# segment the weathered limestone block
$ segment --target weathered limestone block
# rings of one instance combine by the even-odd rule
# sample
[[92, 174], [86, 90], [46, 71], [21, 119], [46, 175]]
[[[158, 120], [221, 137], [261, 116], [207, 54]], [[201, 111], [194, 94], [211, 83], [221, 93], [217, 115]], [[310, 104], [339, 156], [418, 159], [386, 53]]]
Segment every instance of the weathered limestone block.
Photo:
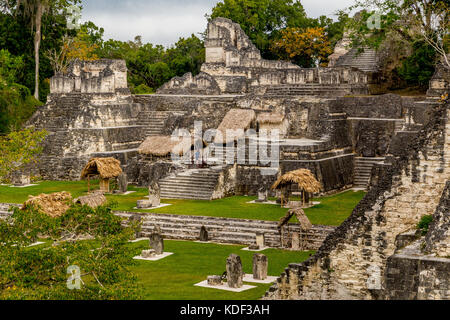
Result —
[[208, 276], [207, 279], [207, 284], [213, 286], [218, 286], [222, 285], [222, 281], [221, 276], [214, 275], [212, 276]]
[[294, 232], [292, 233], [291, 248], [294, 250], [300, 250], [301, 248], [300, 238], [300, 234], [298, 232]]
[[141, 257], [144, 258], [149, 259], [147, 258], [152, 258], [156, 256], [156, 251], [153, 249], [149, 249], [151, 250], [143, 250], [141, 254]]
[[218, 84], [214, 78], [210, 75], [206, 73], [202, 72], [194, 77], [191, 73], [187, 73], [182, 77], [176, 77], [172, 79], [157, 90], [157, 94], [197, 94], [216, 95], [220, 94], [220, 89]]
[[199, 240], [203, 242], [207, 242], [209, 240], [208, 231], [207, 231], [205, 226], [202, 226], [200, 231], [200, 235]]
[[445, 94], [445, 93], [449, 94], [450, 80], [450, 70], [443, 65], [444, 63], [437, 65], [435, 73], [431, 79], [429, 85], [429, 90], [427, 91], [427, 95], [430, 96], [438, 97]]
[[126, 173], [122, 173], [118, 178], [119, 192], [122, 193], [126, 193], [127, 191], [128, 185], [128, 181]]
[[151, 208], [152, 206], [152, 202], [149, 200], [138, 200], [137, 203], [137, 208], [140, 209], [144, 209]]
[[29, 174], [18, 173], [14, 175], [12, 181], [15, 186], [25, 186], [30, 184], [31, 182], [31, 178]]
[[242, 263], [240, 257], [235, 254], [231, 254], [227, 259], [226, 267], [227, 275], [227, 283], [230, 288], [241, 288], [243, 285], [243, 275]]
[[150, 235], [150, 247], [154, 249], [156, 254], [159, 255], [163, 254], [164, 250], [164, 244], [163, 237], [160, 232], [155, 232]]
[[426, 245], [424, 249], [425, 253], [432, 253], [438, 256], [443, 257], [450, 257], [450, 181], [447, 181], [446, 186], [442, 194], [439, 205], [436, 210], [433, 216], [433, 220], [429, 228], [429, 230], [426, 236]]
[[154, 182], [149, 188], [149, 200], [151, 203], [153, 207], [158, 207], [160, 204], [160, 188], [158, 183]]
[[51, 78], [50, 83], [50, 89], [52, 94], [83, 93], [95, 93], [99, 94], [114, 93], [119, 93], [129, 94], [129, 90], [127, 84], [127, 68], [124, 60], [117, 60], [102, 59], [93, 61], [86, 61], [76, 60], [68, 67], [69, 71], [65, 74], [58, 74]]
[[256, 236], [256, 244], [260, 249], [265, 247], [265, 235], [262, 233], [257, 233]]
[[260, 203], [267, 202], [268, 198], [268, 191], [266, 190], [262, 190], [258, 191], [258, 200], [257, 198], [256, 202], [262, 202]]
[[267, 256], [257, 253], [253, 255], [253, 278], [259, 280], [264, 280], [267, 278], [268, 268], [268, 261]]

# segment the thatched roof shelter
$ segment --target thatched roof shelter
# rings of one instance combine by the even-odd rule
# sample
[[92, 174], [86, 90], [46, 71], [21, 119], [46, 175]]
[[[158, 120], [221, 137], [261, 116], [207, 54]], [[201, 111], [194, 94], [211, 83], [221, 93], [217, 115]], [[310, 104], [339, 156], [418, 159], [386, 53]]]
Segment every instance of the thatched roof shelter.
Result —
[[297, 184], [301, 190], [305, 191], [309, 193], [318, 193], [323, 189], [321, 184], [315, 177], [310, 170], [306, 169], [299, 169], [287, 173], [283, 175], [273, 184], [272, 188], [273, 190], [278, 189], [282, 189], [288, 186], [293, 184]]
[[70, 193], [66, 192], [58, 192], [60, 193], [46, 194], [42, 194], [38, 196], [30, 196], [28, 200], [23, 204], [22, 211], [30, 207], [34, 207], [51, 217], [58, 217], [62, 215], [69, 209], [72, 204], [72, 197]]
[[75, 203], [78, 203], [82, 205], [87, 205], [92, 208], [94, 209], [98, 207], [99, 206], [104, 205], [107, 201], [106, 197], [100, 192], [96, 192], [85, 196], [82, 196], [74, 200]]
[[303, 210], [300, 208], [293, 208], [295, 209], [290, 209], [283, 218], [281, 218], [278, 224], [278, 229], [280, 229], [289, 222], [290, 219], [295, 215], [297, 219], [299, 222], [301, 229], [306, 231], [312, 228], [312, 225], [310, 221]]
[[82, 179], [86, 178], [89, 176], [99, 175], [101, 179], [109, 179], [118, 177], [122, 172], [121, 165], [120, 161], [114, 158], [93, 158], [89, 160], [89, 161], [82, 171], [81, 176]]
[[[173, 153], [174, 154], [181, 156], [190, 150], [191, 150], [195, 143], [193, 139], [188, 137], [179, 137], [165, 136], [159, 135], [161, 136], [153, 136], [147, 137], [143, 143], [139, 146], [138, 151], [140, 154], [156, 156], [161, 157], [167, 156]], [[202, 141], [204, 147], [206, 145], [204, 141]]]
[[238, 136], [233, 136], [227, 137], [226, 133], [228, 129], [229, 130], [237, 130], [241, 129], [244, 131], [250, 128], [251, 124], [255, 121], [256, 117], [255, 111], [250, 109], [231, 109], [225, 116], [218, 128], [222, 135], [222, 137], [216, 136], [214, 142], [217, 143], [227, 143], [232, 142], [241, 137]]
[[282, 114], [278, 113], [260, 113], [257, 118], [257, 122], [261, 124], [278, 124], [282, 123], [285, 118], [286, 117]]

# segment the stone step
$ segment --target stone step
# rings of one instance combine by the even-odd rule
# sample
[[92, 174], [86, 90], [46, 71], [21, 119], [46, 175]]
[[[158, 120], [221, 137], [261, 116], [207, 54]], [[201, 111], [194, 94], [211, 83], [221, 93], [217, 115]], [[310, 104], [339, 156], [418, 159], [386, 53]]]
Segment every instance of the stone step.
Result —
[[[268, 247], [280, 247], [281, 243], [276, 221], [267, 221], [251, 220], [197, 216], [182, 216], [158, 214], [150, 214], [145, 216], [142, 228], [141, 236], [148, 237], [151, 233], [156, 225], [158, 225], [166, 239], [190, 240], [198, 240], [201, 227], [205, 226], [208, 231], [210, 241], [219, 243], [240, 244], [250, 245], [255, 243], [257, 233], [262, 232], [265, 236], [265, 242]], [[308, 232], [302, 233], [302, 237], [308, 244], [311, 250], [316, 250], [321, 244], [329, 233], [336, 228], [328, 226], [314, 226]], [[291, 231], [296, 232], [301, 231], [299, 225], [290, 223], [289, 227]], [[119, 215], [129, 218], [131, 215], [124, 213], [119, 213]], [[285, 241], [288, 240], [285, 235]]]
[[383, 163], [385, 158], [371, 158], [357, 157], [354, 161], [354, 187], [367, 188], [370, 181], [373, 166], [376, 164]]
[[208, 196], [212, 195], [213, 191], [212, 188], [206, 189], [208, 188], [192, 188], [186, 187], [174, 188], [170, 186], [169, 187], [163, 186], [160, 188], [165, 190], [161, 191], [161, 197], [164, 197], [164, 195], [170, 195], [174, 196], [181, 195], [191, 195], [196, 196], [196, 195], [204, 197], [204, 196]]
[[161, 197], [165, 199], [178, 199], [183, 200], [187, 199], [192, 200], [203, 200], [207, 201], [211, 199], [212, 195], [213, 194], [206, 196], [201, 196], [197, 194], [185, 194], [179, 193], [177, 194], [169, 194], [165, 195], [161, 194]]
[[167, 191], [161, 192], [161, 197], [164, 198], [169, 198], [173, 197], [178, 198], [182, 196], [188, 196], [197, 198], [200, 197], [209, 200], [212, 195], [213, 191], [207, 189], [203, 189], [195, 188], [197, 189], [181, 188], [170, 188], [170, 191]]
[[228, 219], [209, 217], [212, 219], [205, 219], [205, 217], [199, 216], [198, 217], [192, 216], [179, 216], [176, 218], [172, 216], [170, 217], [159, 217], [155, 218], [147, 219], [143, 222], [143, 226], [152, 226], [154, 222], [164, 223], [174, 225], [172, 224], [182, 223], [187, 226], [195, 226], [200, 228], [202, 225], [207, 224], [212, 227], [217, 226], [233, 228], [245, 228], [276, 231], [278, 222], [276, 221], [266, 221], [262, 222], [258, 220], [251, 221], [238, 219]]
[[215, 187], [216, 183], [211, 182], [207, 183], [195, 184], [186, 181], [182, 182], [172, 181], [168, 181], [170, 182], [160, 182], [160, 186], [166, 188], [172, 188], [181, 190], [183, 189], [188, 190], [192, 190], [192, 187], [195, 186], [195, 190], [210, 190]]

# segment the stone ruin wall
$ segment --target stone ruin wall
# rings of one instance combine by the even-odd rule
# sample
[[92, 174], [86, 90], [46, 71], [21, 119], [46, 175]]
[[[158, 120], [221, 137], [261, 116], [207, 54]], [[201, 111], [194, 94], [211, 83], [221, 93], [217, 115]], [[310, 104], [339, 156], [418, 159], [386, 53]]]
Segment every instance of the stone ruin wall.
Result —
[[287, 61], [275, 61], [262, 59], [260, 52], [250, 40], [239, 25], [226, 18], [216, 18], [208, 23], [207, 36], [205, 42], [206, 60], [201, 69], [201, 73], [195, 77], [188, 73], [182, 77], [176, 77], [161, 87], [157, 92], [163, 94], [213, 94], [232, 94], [253, 93], [264, 94], [271, 86], [322, 85], [346, 87], [346, 93], [368, 93], [369, 76], [355, 68], [342, 67], [330, 68], [302, 68]]
[[69, 94], [73, 93], [92, 94], [115, 94], [120, 93], [126, 96], [130, 94], [127, 83], [127, 68], [124, 60], [117, 60], [99, 59], [101, 60], [87, 61], [75, 60], [68, 68], [68, 73], [58, 73], [50, 79], [50, 89], [52, 94]]
[[[396, 241], [398, 236], [408, 231], [413, 231], [422, 216], [434, 214], [442, 197], [445, 186], [450, 177], [450, 109], [448, 103], [434, 108], [431, 120], [417, 138], [410, 145], [399, 160], [392, 164], [381, 178], [378, 184], [372, 189], [355, 209], [350, 217], [327, 238], [317, 253], [305, 262], [298, 264], [291, 264], [266, 294], [265, 299], [370, 299], [389, 298], [386, 283], [386, 260], [396, 252]], [[444, 286], [433, 291], [448, 292], [449, 287]], [[450, 240], [445, 232], [445, 236], [440, 236], [447, 245]], [[373, 281], [381, 283], [381, 287], [373, 286]], [[439, 283], [440, 279], [434, 278], [433, 281]], [[448, 279], [448, 273], [444, 274]]]

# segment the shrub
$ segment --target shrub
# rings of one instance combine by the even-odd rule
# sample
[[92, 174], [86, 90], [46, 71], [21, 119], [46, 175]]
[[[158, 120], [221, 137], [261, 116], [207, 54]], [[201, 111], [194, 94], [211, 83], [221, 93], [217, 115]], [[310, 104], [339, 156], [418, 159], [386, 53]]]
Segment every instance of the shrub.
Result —
[[427, 215], [423, 216], [417, 226], [417, 230], [421, 230], [422, 235], [426, 235], [429, 229], [429, 226], [433, 219], [433, 216], [431, 215]]
[[[0, 266], [0, 299], [90, 299], [139, 299], [135, 276], [126, 268], [133, 263], [132, 253], [125, 247], [135, 234], [137, 226], [123, 227], [121, 218], [114, 215], [109, 207], [104, 206], [93, 209], [86, 206], [74, 205], [65, 214], [57, 218], [52, 218], [33, 208], [22, 210], [16, 209], [10, 218], [0, 221]], [[68, 270], [69, 266], [76, 266], [80, 269], [81, 288], [73, 290], [68, 289]], [[27, 247], [40, 236], [53, 240], [53, 245], [45, 247]], [[91, 241], [66, 241], [67, 238], [73, 239], [88, 235], [96, 239]]]
[[140, 84], [140, 85], [136, 87], [132, 90], [134, 94], [150, 94], [154, 93], [154, 90], [145, 84]]

